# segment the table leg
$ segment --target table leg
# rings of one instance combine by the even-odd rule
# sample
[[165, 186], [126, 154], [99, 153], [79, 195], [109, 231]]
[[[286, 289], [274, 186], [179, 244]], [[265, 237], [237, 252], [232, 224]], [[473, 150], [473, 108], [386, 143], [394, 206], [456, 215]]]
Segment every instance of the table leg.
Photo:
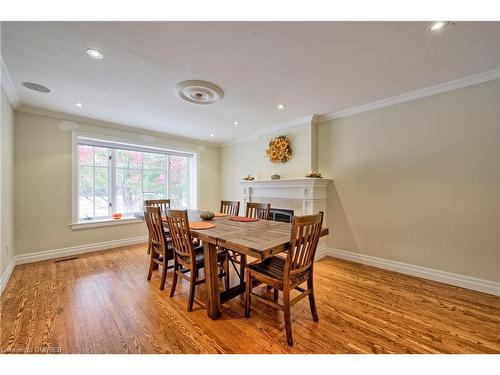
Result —
[[221, 315], [218, 272], [217, 255], [217, 249], [215, 245], [204, 241], [203, 247], [204, 249], [205, 275], [205, 279], [207, 298], [207, 314], [209, 318], [215, 320]]
[[246, 254], [241, 254], [240, 257], [240, 284], [243, 284], [245, 280], [245, 270], [247, 261], [247, 257]]

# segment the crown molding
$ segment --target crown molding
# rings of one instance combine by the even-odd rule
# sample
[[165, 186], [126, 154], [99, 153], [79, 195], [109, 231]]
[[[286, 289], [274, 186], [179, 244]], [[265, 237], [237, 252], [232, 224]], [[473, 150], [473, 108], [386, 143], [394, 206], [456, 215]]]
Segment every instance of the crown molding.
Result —
[[248, 136], [239, 138], [229, 141], [220, 144], [223, 147], [228, 146], [249, 141], [258, 139], [259, 137], [276, 132], [306, 124], [311, 124], [315, 115], [308, 115], [303, 117], [280, 123], [261, 129], [260, 129]]
[[1, 72], [1, 85], [7, 96], [13, 108], [16, 109], [22, 104], [19, 96], [16, 91], [15, 86], [2, 56], [0, 54]]
[[410, 101], [458, 89], [467, 87], [494, 80], [500, 79], [500, 69], [495, 69], [490, 71], [484, 72], [459, 79], [435, 85], [425, 88], [395, 96], [375, 101], [370, 103], [327, 114], [320, 117], [319, 122], [325, 122], [329, 120], [337, 119], [354, 115]]

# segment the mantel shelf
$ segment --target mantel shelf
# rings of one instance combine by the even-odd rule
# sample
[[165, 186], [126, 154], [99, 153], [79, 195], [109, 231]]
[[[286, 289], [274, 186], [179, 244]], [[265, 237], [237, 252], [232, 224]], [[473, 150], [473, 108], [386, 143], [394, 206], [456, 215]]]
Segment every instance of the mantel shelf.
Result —
[[241, 180], [240, 183], [242, 186], [253, 187], [251, 186], [282, 187], [289, 186], [302, 187], [321, 186], [325, 186], [329, 184], [333, 180], [322, 178], [291, 178], [289, 179], [280, 179], [276, 180], [268, 179], [258, 179], [249, 181]]
[[293, 209], [296, 215], [303, 215], [315, 213], [322, 211], [326, 213], [328, 190], [329, 185], [332, 181], [331, 179], [319, 178], [291, 178], [277, 180], [263, 179], [248, 181], [243, 180], [239, 182], [242, 189], [244, 206], [248, 202], [257, 202], [270, 203], [272, 207], [277, 207], [285, 209]]

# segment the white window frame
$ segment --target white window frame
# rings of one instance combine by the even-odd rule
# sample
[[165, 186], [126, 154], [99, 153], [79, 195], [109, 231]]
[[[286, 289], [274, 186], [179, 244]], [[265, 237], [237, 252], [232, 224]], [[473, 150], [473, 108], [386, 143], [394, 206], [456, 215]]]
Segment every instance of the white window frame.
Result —
[[[109, 147], [111, 143], [115, 148], [126, 149], [143, 152], [160, 153], [171, 155], [180, 155], [189, 157], [188, 170], [188, 179], [189, 183], [188, 198], [188, 209], [197, 209], [198, 195], [198, 182], [197, 177], [199, 174], [199, 151], [194, 149], [183, 147], [178, 145], [159, 142], [153, 137], [148, 136], [148, 141], [144, 141], [136, 138], [111, 137], [106, 135], [96, 134], [78, 131], [73, 131], [71, 135], [72, 140], [72, 222], [69, 226], [73, 229], [79, 229], [113, 225], [126, 224], [140, 222], [137, 218], [131, 217], [125, 217], [120, 220], [114, 220], [111, 218], [98, 218], [90, 220], [79, 220], [79, 164], [78, 147], [80, 139], [86, 139], [85, 143], [92, 143], [94, 146]], [[110, 175], [109, 198], [111, 202], [116, 202], [114, 198], [116, 182], [115, 169], [116, 158], [112, 157], [110, 167], [109, 165]], [[169, 195], [169, 176], [166, 174], [166, 191]], [[165, 165], [166, 172], [169, 173], [168, 165]], [[111, 207], [110, 212], [114, 211], [115, 207]], [[169, 163], [169, 157], [165, 160]]]

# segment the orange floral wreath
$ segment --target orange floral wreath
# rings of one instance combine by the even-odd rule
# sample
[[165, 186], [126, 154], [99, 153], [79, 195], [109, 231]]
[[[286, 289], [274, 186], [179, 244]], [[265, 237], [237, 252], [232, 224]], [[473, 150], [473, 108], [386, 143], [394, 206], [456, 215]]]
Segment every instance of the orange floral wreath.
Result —
[[284, 163], [288, 161], [292, 156], [292, 152], [290, 143], [289, 139], [285, 136], [277, 136], [279, 137], [272, 138], [269, 143], [269, 147], [266, 152], [271, 162], [275, 164], [278, 163]]

